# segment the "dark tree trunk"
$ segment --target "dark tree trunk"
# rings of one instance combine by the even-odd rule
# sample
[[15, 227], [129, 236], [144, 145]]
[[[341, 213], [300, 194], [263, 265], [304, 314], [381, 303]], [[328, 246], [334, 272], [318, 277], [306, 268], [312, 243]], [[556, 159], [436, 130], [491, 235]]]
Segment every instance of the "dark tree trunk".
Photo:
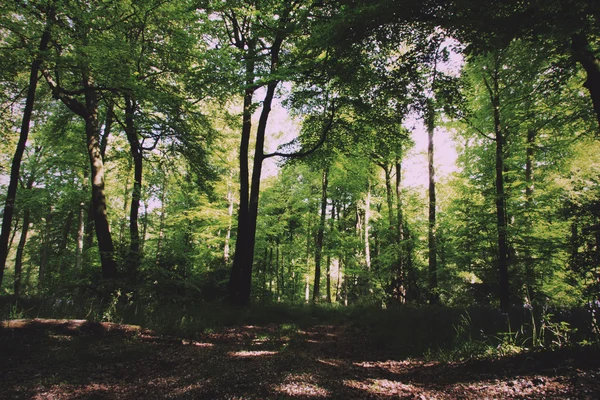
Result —
[[[525, 179], [526, 183], [525, 194], [525, 203], [526, 225], [527, 233], [530, 234], [533, 228], [533, 222], [531, 213], [533, 209], [534, 176], [534, 156], [535, 148], [536, 130], [530, 129], [527, 133], [526, 162]], [[534, 263], [532, 257], [531, 247], [526, 244], [525, 253], [525, 264], [526, 282], [528, 287], [532, 289], [535, 284], [535, 276]]]
[[[240, 168], [240, 191], [238, 215], [237, 230], [237, 237], [229, 285], [230, 296], [232, 301], [237, 304], [243, 304], [243, 269], [247, 268], [249, 247], [248, 239], [249, 223], [249, 159], [248, 155], [251, 131], [251, 122], [254, 88], [247, 88], [245, 94], [243, 108], [243, 115], [242, 134], [240, 144], [239, 164]], [[248, 73], [254, 74], [254, 64], [249, 61]]]
[[318, 227], [315, 250], [315, 273], [313, 289], [313, 295], [312, 299], [313, 303], [318, 303], [320, 296], [321, 266], [323, 245], [324, 233], [326, 218], [327, 197], [328, 181], [328, 169], [327, 167], [323, 170], [322, 177], [322, 195], [321, 199], [320, 222]]
[[105, 192], [105, 173], [99, 140], [98, 105], [98, 96], [95, 90], [90, 89], [89, 77], [84, 75], [85, 99], [85, 126], [88, 153], [90, 162], [92, 187], [92, 201], [95, 230], [101, 259], [102, 273], [102, 278], [112, 280], [117, 278], [117, 265], [114, 256], [114, 247], [107, 217], [107, 208]]
[[25, 150], [30, 127], [30, 123], [35, 101], [35, 96], [37, 87], [39, 70], [42, 63], [42, 53], [47, 50], [50, 37], [51, 22], [53, 18], [54, 10], [51, 8], [48, 14], [46, 26], [40, 40], [37, 54], [31, 65], [28, 90], [23, 115], [19, 139], [12, 162], [10, 179], [7, 191], [2, 223], [2, 230], [0, 234], [0, 287], [2, 284], [6, 261], [8, 254], [8, 248], [15, 206], [15, 202], [20, 172], [21, 161]]
[[394, 231], [395, 220], [393, 206], [392, 184], [391, 181], [391, 167], [386, 164], [380, 164], [381, 168], [384, 170], [385, 174], [386, 198], [388, 209], [388, 219], [389, 227], [390, 231]]
[[499, 289], [500, 307], [502, 311], [507, 311], [509, 307], [509, 280], [508, 265], [509, 259], [508, 255], [509, 251], [507, 237], [506, 203], [504, 185], [504, 147], [506, 139], [504, 132], [501, 126], [498, 68], [495, 68], [493, 78], [493, 87], [488, 87], [490, 94], [493, 111], [496, 149], [495, 162], [496, 177], [495, 177], [497, 230], [498, 257]]
[[428, 169], [429, 191], [428, 233], [428, 261], [429, 283], [429, 300], [430, 304], [439, 304], [437, 260], [436, 225], [436, 197], [435, 178], [434, 155], [434, 141], [435, 119], [435, 112], [431, 100], [429, 100], [427, 115], [428, 149]]
[[76, 269], [79, 273], [81, 271], [83, 263], [82, 264], [83, 259], [84, 239], [85, 219], [85, 215], [84, 210], [86, 205], [82, 202], [79, 206], [78, 217], [77, 243], [76, 252]]
[[44, 231], [42, 239], [42, 249], [40, 258], [39, 273], [38, 284], [41, 288], [46, 280], [47, 273], [47, 269], [50, 253], [50, 243], [51, 227], [51, 223], [53, 216], [53, 207], [51, 206], [47, 213], [45, 222]]
[[593, 106], [599, 126], [600, 128], [600, 60], [597, 59], [590, 47], [589, 42], [585, 34], [580, 33], [572, 36], [571, 39], [572, 52], [576, 61], [579, 62], [586, 72], [587, 78], [584, 86], [589, 90]]
[[16, 257], [15, 261], [14, 282], [14, 293], [16, 297], [20, 296], [21, 282], [22, 269], [22, 265], [24, 250], [27, 239], [30, 221], [30, 210], [28, 207], [24, 212], [23, 221], [23, 225], [19, 242], [17, 249]]
[[60, 265], [60, 269], [61, 273], [65, 271], [68, 264], [65, 259], [65, 256], [67, 252], [69, 237], [71, 230], [73, 222], [74, 215], [73, 210], [70, 210], [67, 215], [67, 217], [63, 229], [61, 241], [59, 249], [60, 255], [61, 264]]
[[[331, 258], [329, 253], [327, 257], [326, 276], [326, 297], [327, 303], [332, 303], [331, 290]], [[332, 202], [331, 213], [331, 223], [330, 228], [332, 233], [334, 229], [335, 220], [336, 216], [335, 211], [336, 213], [336, 206], [335, 202]]]
[[128, 264], [129, 269], [128, 273], [131, 280], [134, 281], [141, 261], [139, 224], [138, 222], [142, 185], [143, 157], [142, 148], [138, 137], [134, 119], [137, 107], [135, 100], [129, 96], [125, 96], [126, 114], [126, 134], [130, 146], [130, 150], [134, 165], [134, 176], [133, 189], [131, 197], [130, 216], [130, 244]]
[[398, 290], [402, 301], [406, 301], [407, 285], [407, 264], [406, 259], [410, 256], [406, 247], [404, 233], [404, 223], [402, 203], [402, 193], [401, 189], [402, 179], [402, 169], [400, 160], [396, 160], [395, 166], [396, 170], [396, 180], [395, 184], [397, 205], [396, 222], [396, 238], [398, 246], [398, 264], [397, 277], [400, 283]]

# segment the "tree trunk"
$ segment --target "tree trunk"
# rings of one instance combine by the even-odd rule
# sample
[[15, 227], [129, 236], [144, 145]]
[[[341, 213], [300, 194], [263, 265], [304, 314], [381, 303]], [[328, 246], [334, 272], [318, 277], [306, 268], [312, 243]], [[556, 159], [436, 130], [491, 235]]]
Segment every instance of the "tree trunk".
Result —
[[233, 193], [231, 185], [228, 185], [227, 202], [228, 200], [228, 216], [229, 220], [225, 238], [224, 249], [223, 253], [224, 255], [224, 260], [225, 264], [228, 264], [230, 259], [230, 245], [232, 226], [233, 217], [234, 203]]
[[495, 181], [496, 197], [495, 201], [496, 205], [497, 229], [498, 261], [500, 309], [507, 312], [509, 305], [509, 285], [508, 262], [507, 226], [506, 213], [506, 206], [504, 186], [504, 147], [506, 139], [501, 125], [500, 112], [500, 108], [498, 68], [496, 68], [493, 74], [493, 88], [489, 87], [493, 112], [496, 148], [495, 164], [496, 176]]
[[22, 269], [22, 265], [24, 250], [27, 239], [30, 221], [30, 210], [28, 207], [24, 212], [23, 221], [23, 225], [15, 259], [14, 284], [14, 292], [15, 296], [20, 297], [21, 281]]
[[[526, 183], [525, 194], [525, 203], [526, 225], [527, 233], [530, 234], [533, 228], [533, 221], [531, 213], [533, 209], [534, 176], [534, 157], [535, 147], [536, 131], [530, 128], [527, 133], [526, 162], [525, 179]], [[525, 252], [525, 264], [526, 282], [528, 287], [531, 288], [535, 285], [535, 274], [534, 265], [532, 257], [531, 247], [526, 244]]]
[[[253, 53], [254, 45], [249, 44], [249, 56], [246, 62], [246, 88], [243, 101], [242, 129], [239, 154], [239, 175], [240, 185], [236, 243], [229, 284], [229, 290], [230, 300], [234, 303], [242, 305], [246, 303], [244, 297], [243, 281], [244, 271], [247, 267], [248, 261], [249, 244], [247, 243], [249, 227], [249, 192], [250, 188], [249, 175], [249, 151], [252, 123], [251, 119], [252, 115], [253, 97], [255, 89], [253, 85], [254, 81], [255, 67]], [[261, 160], [255, 160], [255, 162], [261, 162]]]
[[402, 172], [401, 163], [398, 158], [395, 163], [396, 173], [396, 181], [395, 183], [397, 207], [396, 220], [396, 238], [398, 246], [398, 264], [397, 277], [400, 283], [398, 289], [400, 298], [398, 299], [402, 302], [406, 302], [407, 282], [406, 278], [407, 274], [407, 265], [406, 260], [410, 255], [406, 247], [404, 239], [404, 224], [402, 204]]
[[428, 145], [428, 169], [429, 191], [428, 235], [428, 261], [429, 283], [429, 298], [430, 304], [438, 304], [439, 302], [437, 267], [436, 221], [436, 202], [435, 179], [434, 154], [435, 113], [431, 98], [428, 102], [427, 119]]
[[393, 206], [392, 186], [391, 179], [391, 168], [386, 164], [379, 164], [384, 169], [385, 175], [386, 197], [388, 209], [388, 224], [390, 231], [394, 231], [394, 219], [395, 221]]
[[163, 176], [161, 195], [160, 202], [161, 200], [161, 205], [159, 223], [159, 230], [157, 244], [156, 255], [156, 259], [155, 263], [160, 265], [162, 254], [162, 250], [164, 238], [165, 219], [166, 211], [166, 196], [167, 178], [166, 173], [167, 172], [163, 171], [164, 175]]
[[129, 277], [134, 283], [141, 261], [139, 224], [138, 222], [142, 185], [143, 159], [143, 151], [138, 136], [134, 118], [137, 110], [137, 103], [132, 97], [127, 95], [125, 98], [126, 112], [125, 116], [126, 124], [126, 134], [130, 146], [130, 150], [134, 165], [134, 178], [130, 209], [130, 242], [128, 266], [128, 271]]
[[61, 241], [59, 249], [60, 259], [60, 272], [63, 273], [67, 268], [68, 263], [66, 262], [65, 255], [67, 251], [69, 239], [69, 234], [71, 230], [74, 216], [73, 210], [70, 210], [67, 215], [67, 217], [64, 225], [63, 230]]
[[[274, 81], [268, 84], [257, 129], [250, 193], [248, 198], [247, 191], [248, 182], [241, 184], [240, 201], [240, 210], [238, 218], [238, 239], [236, 243], [236, 250], [231, 277], [238, 281], [232, 285], [234, 302], [240, 305], [248, 305], [250, 301], [252, 274], [259, 198], [260, 182], [264, 152], [265, 133], [272, 102], [278, 81]], [[240, 181], [244, 180], [243, 176], [248, 173], [248, 161], [247, 157], [248, 143], [240, 147]], [[246, 198], [247, 208], [242, 205], [242, 197]], [[242, 156], [244, 146], [246, 150], [246, 157]], [[241, 167], [244, 162], [246, 167]], [[244, 106], [246, 109], [246, 97]], [[238, 277], [234, 278], [234, 272]], [[251, 107], [251, 96], [249, 106]], [[250, 126], [248, 121], [248, 131]], [[244, 129], [246, 124], [244, 120]], [[245, 197], [242, 192], [246, 193]]]
[[87, 142], [87, 146], [91, 169], [92, 193], [92, 200], [95, 230], [100, 254], [102, 270], [102, 278], [112, 280], [117, 278], [117, 264], [114, 257], [114, 247], [107, 217], [107, 208], [105, 192], [105, 171], [100, 149], [99, 138], [98, 107], [98, 95], [96, 91], [89, 88], [90, 84], [89, 77], [84, 74], [85, 100], [86, 104], [85, 127]]
[[364, 241], [365, 261], [367, 269], [370, 274], [371, 271], [371, 256], [369, 240], [370, 238], [370, 229], [369, 225], [370, 221], [371, 205], [371, 192], [370, 181], [368, 184], [367, 193], [365, 201], [365, 215], [364, 226], [365, 224], [364, 231]]
[[[332, 303], [331, 290], [331, 258], [329, 253], [327, 257], [326, 282], [326, 298], [328, 303]], [[336, 214], [335, 216], [336, 204], [332, 200], [331, 214], [331, 218], [330, 233], [331, 231], [333, 234], [335, 221]]]
[[328, 181], [328, 166], [322, 171], [322, 195], [321, 200], [320, 221], [317, 233], [315, 252], [315, 272], [313, 290], [313, 295], [312, 299], [313, 303], [318, 303], [320, 296], [321, 266], [323, 245], [324, 233], [326, 218], [327, 197]]
[[51, 205], [46, 217], [43, 236], [42, 239], [42, 249], [40, 259], [39, 273], [38, 284], [41, 287], [44, 283], [46, 279], [48, 262], [50, 253], [50, 242], [51, 226], [51, 222], [53, 215], [53, 208]]
[[572, 53], [576, 61], [579, 62], [586, 72], [587, 78], [584, 85], [590, 93], [594, 110], [600, 128], [600, 60], [597, 59], [590, 47], [588, 39], [584, 33], [572, 35], [571, 42]]
[[84, 211], [86, 205], [82, 202], [79, 207], [78, 229], [77, 238], [76, 261], [76, 267], [75, 265], [76, 270], [80, 272], [82, 270], [82, 266], [84, 243], [85, 214]]
[[28, 90], [22, 120], [19, 139], [12, 162], [10, 179], [7, 191], [2, 223], [2, 229], [0, 233], [0, 287], [2, 284], [6, 262], [8, 255], [8, 246], [12, 225], [12, 220], [14, 213], [16, 196], [20, 172], [21, 161], [25, 150], [30, 128], [30, 123], [35, 101], [35, 96], [37, 87], [39, 70], [42, 63], [42, 53], [47, 50], [50, 37], [51, 22], [53, 19], [54, 11], [51, 7], [48, 13], [47, 22], [43, 33], [41, 37], [37, 55], [31, 64]]

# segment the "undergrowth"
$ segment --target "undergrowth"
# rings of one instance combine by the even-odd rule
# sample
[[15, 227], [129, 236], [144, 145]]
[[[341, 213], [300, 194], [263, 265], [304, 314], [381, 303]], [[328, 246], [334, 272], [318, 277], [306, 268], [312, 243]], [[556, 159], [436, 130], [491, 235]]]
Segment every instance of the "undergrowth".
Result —
[[543, 310], [538, 314], [528, 308], [511, 310], [507, 315], [490, 308], [460, 308], [400, 305], [383, 309], [369, 305], [345, 307], [337, 305], [315, 305], [275, 303], [245, 308], [234, 307], [223, 303], [189, 302], [172, 302], [137, 298], [130, 293], [117, 291], [107, 298], [68, 299], [0, 297], [0, 319], [43, 318], [77, 319], [138, 325], [155, 331], [159, 334], [191, 339], [203, 333], [218, 331], [223, 328], [252, 325], [273, 325], [280, 336], [289, 336], [300, 329], [318, 325], [345, 325], [358, 330], [363, 338], [371, 343], [373, 348], [399, 358], [424, 356], [428, 359], [443, 361], [466, 360], [485, 357], [498, 357], [531, 350], [551, 349], [580, 344], [598, 344], [598, 336], [595, 309]]

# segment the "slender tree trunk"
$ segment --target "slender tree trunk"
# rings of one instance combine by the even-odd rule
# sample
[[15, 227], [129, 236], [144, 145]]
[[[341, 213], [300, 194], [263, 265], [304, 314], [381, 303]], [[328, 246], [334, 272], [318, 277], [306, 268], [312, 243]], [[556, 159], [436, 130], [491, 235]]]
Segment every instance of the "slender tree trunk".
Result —
[[492, 78], [493, 88], [489, 87], [490, 94], [493, 110], [496, 149], [495, 164], [496, 176], [495, 180], [496, 198], [496, 209], [498, 240], [498, 257], [499, 287], [500, 307], [502, 311], [507, 311], [509, 307], [509, 284], [508, 263], [509, 259], [508, 254], [509, 250], [507, 240], [507, 229], [505, 191], [504, 190], [504, 147], [506, 139], [501, 125], [500, 112], [500, 103], [498, 81], [499, 81], [497, 67]]
[[144, 209], [143, 222], [141, 238], [140, 245], [140, 252], [144, 252], [145, 245], [147, 236], [148, 220], [148, 202], [144, 200]]
[[14, 284], [14, 292], [15, 296], [19, 297], [20, 296], [22, 268], [23, 255], [28, 233], [30, 221], [30, 210], [28, 207], [24, 212], [23, 221], [23, 225], [15, 259]]
[[2, 224], [2, 229], [0, 233], [0, 287], [2, 284], [5, 267], [8, 254], [8, 247], [15, 207], [15, 202], [20, 172], [21, 161], [25, 150], [30, 128], [30, 123], [35, 101], [35, 96], [37, 87], [39, 70], [43, 60], [41, 54], [47, 50], [50, 38], [51, 22], [54, 17], [54, 11], [52, 7], [48, 13], [47, 22], [38, 47], [38, 52], [31, 65], [28, 90], [22, 120], [19, 139], [13, 158], [11, 166], [11, 173], [5, 201]]
[[53, 216], [53, 208], [51, 205], [47, 214], [44, 227], [44, 231], [42, 239], [42, 249], [40, 259], [39, 274], [38, 285], [41, 287], [45, 283], [47, 274], [47, 269], [50, 252], [50, 243], [51, 227], [51, 223]]
[[428, 102], [427, 119], [428, 145], [428, 166], [429, 188], [428, 238], [428, 261], [429, 283], [429, 298], [430, 304], [438, 304], [439, 300], [437, 270], [437, 254], [436, 231], [436, 198], [435, 177], [434, 154], [435, 113], [431, 98]]
[[[526, 183], [525, 194], [525, 204], [526, 224], [527, 234], [530, 234], [533, 228], [533, 221], [531, 213], [533, 209], [534, 176], [534, 157], [535, 147], [536, 131], [530, 128], [527, 133], [526, 162], [525, 179]], [[533, 257], [530, 246], [526, 244], [525, 255], [526, 282], [528, 287], [531, 288], [535, 285], [535, 272], [534, 268]]]
[[155, 263], [160, 265], [162, 254], [162, 250], [164, 238], [164, 232], [166, 209], [166, 195], [167, 177], [166, 172], [164, 172], [161, 195], [161, 206], [159, 224], [159, 233], [158, 237], [156, 255], [156, 259]]
[[388, 209], [388, 224], [390, 231], [394, 231], [394, 221], [395, 221], [393, 205], [392, 187], [391, 178], [391, 168], [386, 164], [379, 164], [383, 169], [385, 173], [386, 198]]
[[230, 259], [230, 244], [232, 227], [234, 206], [234, 200], [233, 193], [231, 185], [228, 185], [227, 202], [228, 200], [228, 225], [225, 238], [224, 251], [224, 260], [225, 264], [228, 264]]
[[365, 224], [364, 233], [364, 238], [365, 260], [366, 266], [369, 273], [371, 272], [371, 254], [369, 241], [370, 237], [370, 230], [369, 223], [370, 225], [371, 201], [371, 192], [370, 181], [368, 184], [367, 193], [365, 201], [365, 215], [364, 226]]
[[13, 218], [15, 221], [14, 225], [12, 229], [12, 233], [9, 240], [8, 244], [7, 253], [10, 253], [10, 251], [12, 248], [13, 243], [17, 233], [19, 229], [19, 217], [20, 217], [17, 213], [17, 219], [16, 217], [15, 219], [13, 214]]
[[398, 267], [397, 276], [400, 282], [398, 290], [400, 298], [399, 297], [400, 302], [406, 302], [407, 286], [407, 264], [405, 261], [409, 256], [404, 239], [404, 224], [402, 202], [402, 172], [401, 163], [398, 158], [395, 163], [396, 171], [396, 180], [395, 184], [397, 208], [396, 219], [396, 238], [398, 246]]
[[67, 218], [64, 225], [63, 230], [61, 241], [59, 249], [60, 255], [60, 272], [63, 273], [67, 268], [68, 262], [67, 264], [66, 255], [68, 246], [69, 238], [69, 234], [70, 234], [73, 222], [74, 214], [72, 210], [70, 210], [67, 215]]
[[312, 299], [313, 303], [317, 303], [320, 298], [321, 265], [324, 234], [326, 219], [327, 196], [328, 184], [328, 166], [322, 171], [322, 194], [321, 201], [320, 220], [317, 234], [315, 250], [315, 273], [313, 289], [313, 295]]
[[[329, 252], [327, 257], [326, 282], [326, 295], [327, 303], [332, 303], [331, 290], [331, 258]], [[334, 228], [335, 220], [335, 213], [336, 207], [335, 202], [332, 201], [331, 214], [331, 219], [330, 232], [333, 232]]]
[[128, 266], [130, 279], [134, 282], [141, 262], [139, 222], [138, 223], [142, 186], [143, 162], [143, 151], [138, 136], [134, 118], [137, 111], [137, 104], [134, 98], [130, 96], [125, 96], [126, 114], [125, 113], [126, 127], [126, 133], [130, 147], [130, 150], [134, 166], [134, 178], [130, 209], [130, 242]]
[[82, 201], [79, 206], [79, 211], [77, 240], [76, 259], [76, 265], [75, 267], [77, 271], [82, 271], [82, 266], [84, 243], [85, 214], [84, 209], [85, 211], [85, 205]]

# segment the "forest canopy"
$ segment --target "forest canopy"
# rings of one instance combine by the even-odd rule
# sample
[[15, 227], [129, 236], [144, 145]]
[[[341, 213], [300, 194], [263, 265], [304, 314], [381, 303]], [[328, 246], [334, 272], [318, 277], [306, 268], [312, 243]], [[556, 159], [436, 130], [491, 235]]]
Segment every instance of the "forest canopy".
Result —
[[[221, 301], [242, 305], [273, 302], [389, 305], [396, 304], [509, 307], [535, 304], [580, 306], [597, 302], [600, 292], [600, 5], [594, 1], [350, 0], [176, 0], [105, 1], [11, 0], [0, 4], [0, 203], [3, 211], [0, 239], [0, 288], [3, 295], [68, 298], [127, 294], [151, 303]], [[450, 174], [440, 171], [441, 138], [456, 149], [457, 158]], [[417, 141], [427, 142], [421, 163], [407, 163]], [[407, 185], [407, 176], [427, 176], [422, 185]], [[265, 171], [265, 164], [274, 160], [277, 171]]]

